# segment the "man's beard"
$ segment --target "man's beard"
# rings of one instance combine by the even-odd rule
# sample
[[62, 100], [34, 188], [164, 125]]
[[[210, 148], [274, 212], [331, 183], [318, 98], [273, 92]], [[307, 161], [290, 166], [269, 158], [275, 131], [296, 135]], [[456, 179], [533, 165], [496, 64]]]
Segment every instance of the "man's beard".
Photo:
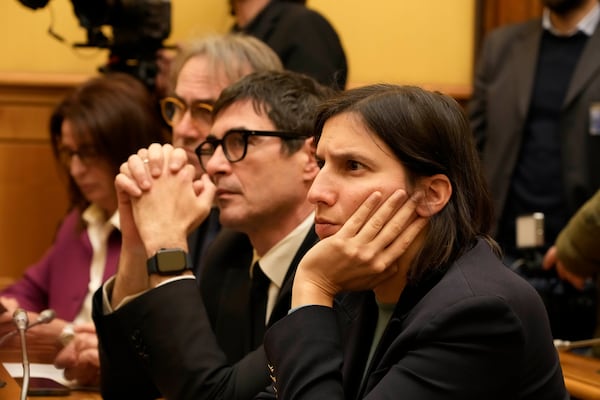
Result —
[[570, 12], [579, 7], [583, 4], [585, 0], [542, 0], [543, 4], [552, 11], [560, 15], [564, 15]]

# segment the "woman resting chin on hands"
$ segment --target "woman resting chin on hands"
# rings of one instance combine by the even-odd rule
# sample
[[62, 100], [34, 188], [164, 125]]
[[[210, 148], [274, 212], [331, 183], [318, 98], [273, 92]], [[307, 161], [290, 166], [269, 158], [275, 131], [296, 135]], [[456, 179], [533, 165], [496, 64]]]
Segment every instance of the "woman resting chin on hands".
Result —
[[[489, 235], [493, 211], [467, 120], [460, 106], [452, 98], [411, 86], [373, 85], [342, 92], [322, 106], [316, 122], [317, 158], [322, 166], [308, 195], [316, 209], [315, 226], [321, 241], [305, 255], [295, 275], [291, 313], [270, 328], [264, 339], [274, 391], [279, 399], [405, 398], [410, 399], [568, 399], [543, 303], [533, 288], [501, 263], [497, 245]], [[264, 393], [258, 398], [271, 398], [273, 393]]]

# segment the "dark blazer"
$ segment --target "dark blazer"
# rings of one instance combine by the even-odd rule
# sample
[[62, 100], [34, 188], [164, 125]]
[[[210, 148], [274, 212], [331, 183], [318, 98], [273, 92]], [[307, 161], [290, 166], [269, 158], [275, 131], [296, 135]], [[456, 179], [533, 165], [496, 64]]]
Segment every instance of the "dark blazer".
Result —
[[217, 207], [213, 207], [204, 222], [188, 236], [188, 250], [191, 262], [192, 262], [194, 275], [198, 278], [201, 277], [206, 258], [205, 255], [208, 248], [221, 229], [219, 218], [219, 210]]
[[[484, 43], [475, 76], [473, 97], [469, 105], [469, 113], [478, 147], [481, 153], [484, 171], [491, 190], [497, 217], [502, 213], [521, 146], [524, 126], [530, 104], [542, 32], [542, 25], [540, 19], [504, 27], [490, 33]], [[590, 135], [590, 106], [600, 103], [600, 26], [588, 40], [574, 72], [562, 108], [559, 127], [562, 143], [562, 178], [568, 215], [572, 215], [600, 186], [600, 135]]]
[[[504, 266], [485, 242], [480, 242], [445, 271], [434, 272], [417, 284], [406, 287], [383, 334], [363, 381], [363, 374], [377, 318], [377, 309], [372, 292], [347, 294], [341, 297], [334, 307], [308, 306], [297, 310], [271, 327], [265, 336], [265, 346], [279, 399], [379, 399], [383, 398], [481, 400], [529, 399], [534, 400], [568, 399], [557, 354], [554, 348], [546, 313], [540, 298], [530, 285]], [[271, 398], [265, 392], [258, 398]]]
[[[252, 255], [252, 247], [246, 235], [223, 229], [209, 248], [199, 290], [195, 280], [187, 279], [169, 283], [147, 292], [107, 316], [102, 313], [102, 296], [100, 291], [96, 293], [94, 301], [94, 318], [98, 332], [101, 361], [101, 390], [104, 399], [148, 399], [163, 396], [168, 399], [251, 399], [269, 384], [264, 348], [252, 346], [247, 313], [248, 299], [243, 291], [238, 290], [249, 278], [248, 273]], [[290, 306], [292, 281], [298, 262], [304, 254], [318, 239], [311, 228], [290, 266], [271, 317], [271, 322], [285, 315]]]
[[323, 16], [303, 5], [284, 1], [273, 0], [243, 29], [234, 28], [234, 30], [241, 31], [262, 40], [277, 53], [286, 69], [306, 74], [314, 78], [321, 83], [339, 89], [344, 89], [346, 84], [348, 70], [346, 58], [341, 42], [335, 30]]

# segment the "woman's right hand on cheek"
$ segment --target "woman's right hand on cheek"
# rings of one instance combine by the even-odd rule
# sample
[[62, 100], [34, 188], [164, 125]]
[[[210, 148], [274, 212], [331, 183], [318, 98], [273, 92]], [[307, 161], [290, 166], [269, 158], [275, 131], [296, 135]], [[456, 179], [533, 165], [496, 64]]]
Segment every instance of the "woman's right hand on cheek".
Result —
[[304, 257], [298, 267], [294, 281], [292, 307], [308, 304], [332, 306], [334, 297], [338, 292], [367, 290], [371, 289], [390, 277], [397, 273], [397, 261], [405, 252], [427, 223], [427, 219], [417, 216], [415, 211], [418, 199], [414, 196], [408, 199], [404, 190], [398, 190], [384, 200], [379, 192], [372, 193], [346, 222], [338, 232], [316, 244]]

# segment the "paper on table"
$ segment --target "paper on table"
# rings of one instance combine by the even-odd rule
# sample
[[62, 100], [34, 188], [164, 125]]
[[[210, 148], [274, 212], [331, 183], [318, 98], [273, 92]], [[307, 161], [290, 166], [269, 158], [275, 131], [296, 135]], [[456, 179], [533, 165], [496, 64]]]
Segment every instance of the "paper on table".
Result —
[[[30, 363], [30, 377], [43, 377], [52, 379], [64, 385], [72, 386], [73, 382], [66, 380], [63, 374], [63, 369], [57, 369], [54, 365], [50, 364]], [[21, 363], [2, 363], [11, 377], [23, 377], [23, 367]]]

